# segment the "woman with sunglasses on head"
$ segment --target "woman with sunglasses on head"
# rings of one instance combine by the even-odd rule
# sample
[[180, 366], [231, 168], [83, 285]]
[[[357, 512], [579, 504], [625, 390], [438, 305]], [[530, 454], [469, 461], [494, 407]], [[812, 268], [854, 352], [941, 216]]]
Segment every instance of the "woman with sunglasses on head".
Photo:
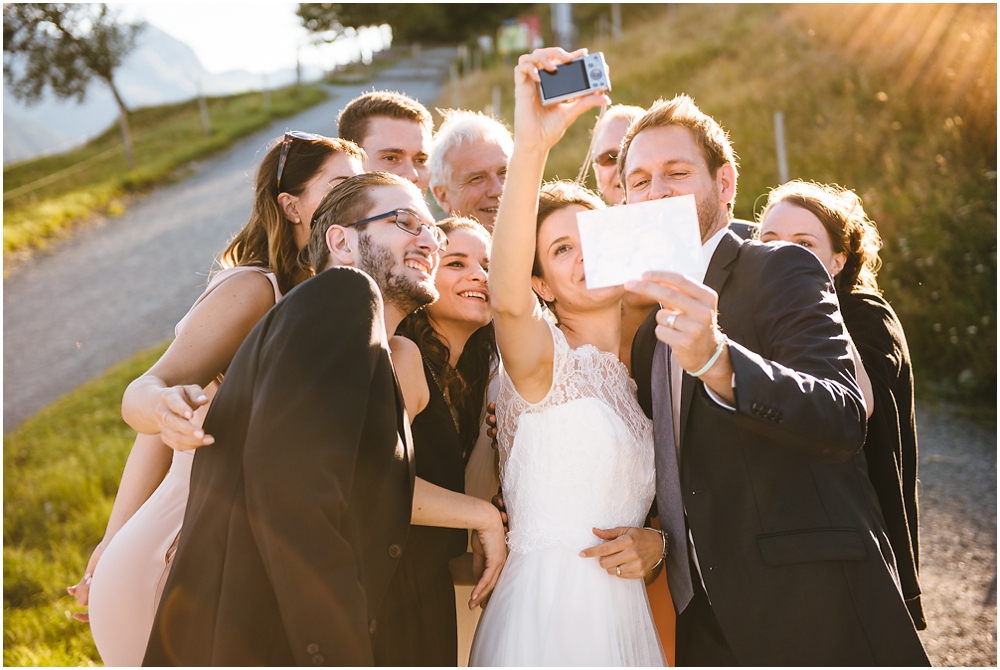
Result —
[[[417, 476], [431, 483], [464, 494], [466, 466], [479, 433], [487, 387], [498, 362], [487, 279], [491, 239], [488, 231], [476, 221], [453, 216], [437, 223], [448, 238], [447, 246], [441, 249], [435, 283], [440, 299], [407, 316], [396, 331], [415, 344], [419, 358], [413, 368], [394, 359], [402, 387], [419, 385], [427, 402], [411, 423]], [[376, 666], [454, 666], [458, 665], [455, 583], [476, 584], [467, 550], [468, 534], [466, 530], [413, 525], [405, 549], [382, 602], [374, 648]]]
[[817, 256], [833, 277], [845, 325], [860, 354], [859, 377], [866, 372], [871, 391], [866, 396], [869, 413], [864, 451], [870, 479], [879, 500], [898, 569], [902, 594], [916, 629], [926, 629], [919, 581], [918, 508], [916, 494], [918, 455], [913, 393], [913, 379], [907, 344], [901, 323], [878, 287], [876, 274], [881, 264], [878, 254], [882, 242], [874, 222], [866, 214], [858, 195], [842, 187], [795, 180], [772, 190], [760, 217], [760, 239], [764, 242], [788, 242], [805, 246]]
[[140, 666], [161, 591], [167, 577], [186, 505], [194, 448], [213, 441], [200, 428], [219, 382], [246, 335], [281, 296], [312, 274], [298, 256], [307, 243], [313, 211], [329, 190], [348, 177], [362, 172], [362, 153], [352, 142], [292, 131], [268, 150], [257, 170], [255, 196], [251, 217], [222, 253], [222, 268], [175, 329], [175, 339], [157, 362], [124, 391], [122, 417], [139, 433], [127, 460], [105, 535], [90, 559], [83, 579], [68, 591], [90, 610], [75, 617], [90, 621], [95, 642], [106, 665]]

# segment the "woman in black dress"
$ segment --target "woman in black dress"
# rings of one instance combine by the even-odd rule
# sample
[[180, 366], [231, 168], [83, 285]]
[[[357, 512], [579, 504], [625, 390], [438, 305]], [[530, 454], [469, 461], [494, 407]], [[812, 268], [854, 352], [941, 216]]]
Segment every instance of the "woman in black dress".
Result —
[[859, 197], [854, 192], [835, 186], [793, 181], [772, 190], [761, 216], [761, 240], [793, 242], [810, 248], [827, 268], [834, 280], [845, 324], [860, 353], [864, 367], [870, 379], [874, 398], [864, 448], [870, 479], [879, 499], [896, 562], [904, 598], [916, 628], [926, 629], [919, 580], [918, 506], [916, 495], [917, 469], [917, 442], [910, 358], [902, 326], [890, 305], [882, 296], [876, 280], [881, 242], [876, 226], [866, 215]]
[[[441, 294], [437, 302], [405, 318], [397, 332], [416, 343], [421, 353], [429, 398], [425, 408], [411, 422], [417, 476], [442, 487], [464, 493], [466, 464], [479, 432], [486, 390], [497, 356], [487, 284], [490, 236], [484, 227], [472, 220], [454, 217], [437, 224], [448, 235], [448, 247], [442, 251], [435, 284]], [[466, 553], [468, 538], [466, 530], [411, 526], [407, 545], [382, 603], [374, 649], [376, 666], [457, 666], [457, 627], [454, 583], [474, 583], [471, 555]]]

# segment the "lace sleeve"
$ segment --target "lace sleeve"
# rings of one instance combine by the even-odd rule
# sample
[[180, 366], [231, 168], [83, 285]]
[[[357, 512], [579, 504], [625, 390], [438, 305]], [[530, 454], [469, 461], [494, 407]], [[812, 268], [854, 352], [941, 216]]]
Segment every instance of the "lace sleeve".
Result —
[[565, 385], [569, 347], [564, 334], [551, 322], [547, 321], [553, 340], [553, 362], [552, 381], [549, 391], [543, 399], [536, 403], [529, 403], [520, 396], [506, 372], [501, 367], [499, 392], [497, 399], [498, 447], [500, 459], [500, 472], [502, 481], [507, 457], [511, 452], [519, 418], [524, 412], [539, 411], [552, 404], [552, 399], [558, 389]]

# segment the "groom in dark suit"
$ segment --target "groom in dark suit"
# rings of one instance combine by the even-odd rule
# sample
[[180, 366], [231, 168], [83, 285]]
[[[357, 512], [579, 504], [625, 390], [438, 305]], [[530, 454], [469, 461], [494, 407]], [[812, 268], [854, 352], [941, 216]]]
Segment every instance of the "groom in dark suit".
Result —
[[[237, 352], [203, 425], [216, 443], [198, 451], [193, 465], [189, 500], [174, 562], [153, 626], [143, 664], [195, 666], [371, 665], [380, 604], [406, 543], [411, 517], [414, 468], [408, 421], [386, 339], [406, 313], [438, 298], [433, 281], [439, 238], [417, 188], [390, 174], [357, 175], [340, 184], [320, 203], [314, 218], [330, 217], [343, 237], [333, 260], [321, 233], [310, 244], [315, 267], [354, 265], [327, 269], [296, 287], [261, 319]], [[415, 225], [403, 227], [404, 209]]]
[[632, 357], [640, 404], [654, 421], [659, 522], [670, 536], [666, 568], [677, 615], [677, 665], [928, 665], [903, 600], [885, 524], [861, 454], [865, 433], [865, 409], [832, 281], [816, 257], [801, 247], [743, 241], [728, 230], [737, 177], [736, 160], [724, 130], [685, 96], [658, 102], [627, 132], [618, 163], [628, 203], [695, 194], [706, 259], [711, 259], [703, 280], [660, 271], [626, 286], [634, 295], [660, 303], [635, 336]]

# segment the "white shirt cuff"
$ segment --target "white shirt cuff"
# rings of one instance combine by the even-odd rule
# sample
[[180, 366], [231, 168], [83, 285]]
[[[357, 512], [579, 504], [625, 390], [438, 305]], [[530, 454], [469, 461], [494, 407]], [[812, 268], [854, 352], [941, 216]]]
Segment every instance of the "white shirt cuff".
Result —
[[[708, 386], [703, 383], [704, 388], [711, 399], [717, 404], [731, 411], [736, 411], [736, 408], [730, 404], [714, 392]], [[732, 377], [732, 388], [735, 389], [736, 385], [735, 372]]]

